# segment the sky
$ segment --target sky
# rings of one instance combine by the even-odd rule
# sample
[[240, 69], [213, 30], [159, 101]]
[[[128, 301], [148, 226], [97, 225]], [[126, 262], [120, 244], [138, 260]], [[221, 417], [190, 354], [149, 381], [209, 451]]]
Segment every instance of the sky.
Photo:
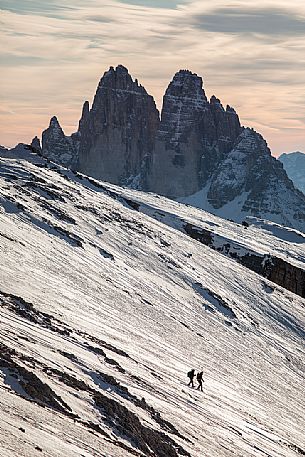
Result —
[[215, 95], [238, 111], [243, 125], [253, 127], [265, 137], [274, 155], [297, 150], [305, 151], [305, 1], [299, 0], [175, 0], [0, 0], [0, 62], [1, 66], [0, 87], [0, 144], [11, 147], [20, 142], [28, 142], [48, 126], [51, 116], [56, 115], [66, 134], [76, 131], [83, 101], [92, 101], [99, 79], [110, 66], [125, 65], [155, 99], [158, 107], [162, 108], [162, 97], [175, 72], [181, 69], [188, 69], [202, 76], [207, 96]]

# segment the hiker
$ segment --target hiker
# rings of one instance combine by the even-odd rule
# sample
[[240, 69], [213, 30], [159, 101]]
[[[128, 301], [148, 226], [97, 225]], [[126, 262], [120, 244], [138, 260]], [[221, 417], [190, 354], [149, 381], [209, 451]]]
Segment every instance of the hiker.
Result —
[[193, 369], [191, 370], [187, 373], [187, 375], [190, 380], [188, 384], [188, 386], [194, 387], [194, 383], [193, 380], [195, 376], [195, 370]]
[[203, 378], [202, 380], [203, 376], [203, 372], [198, 372], [197, 375], [197, 379], [198, 385], [197, 390], [203, 391], [203, 385], [202, 387]]

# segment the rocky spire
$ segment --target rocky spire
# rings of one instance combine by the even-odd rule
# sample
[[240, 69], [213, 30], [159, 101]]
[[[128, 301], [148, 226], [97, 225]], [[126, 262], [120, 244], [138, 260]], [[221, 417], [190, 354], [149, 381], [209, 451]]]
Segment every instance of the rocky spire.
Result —
[[219, 99], [213, 96], [209, 102], [204, 91], [202, 78], [188, 70], [180, 70], [174, 77], [167, 89], [164, 97], [160, 128], [157, 135], [149, 181], [149, 189], [173, 198], [190, 195], [200, 190], [206, 182], [212, 171], [219, 162], [224, 154], [230, 150], [241, 131], [241, 129], [237, 115], [225, 111]]
[[98, 85], [91, 110], [84, 107], [80, 128], [79, 169], [84, 173], [118, 184], [127, 184], [139, 186], [141, 180], [145, 179], [147, 168], [146, 162], [152, 151], [156, 133], [159, 123], [159, 115], [154, 100], [138, 82], [132, 78], [127, 69], [121, 65], [115, 68], [111, 67], [103, 76]]
[[214, 122], [216, 129], [216, 135], [218, 139], [220, 149], [224, 152], [228, 151], [227, 144], [231, 148], [234, 142], [238, 136], [241, 132], [241, 127], [240, 123], [239, 118], [234, 109], [227, 105], [226, 110], [224, 108], [219, 99], [213, 95], [210, 100], [210, 108], [213, 116]]
[[211, 108], [215, 110], [215, 111], [219, 111], [224, 112], [224, 109], [221, 103], [220, 99], [219, 99], [214, 95], [212, 95], [210, 99], [210, 104]]
[[42, 152], [43, 156], [51, 160], [64, 166], [74, 168], [75, 164], [77, 160], [77, 153], [75, 149], [72, 141], [70, 137], [65, 136], [56, 116], [53, 116], [50, 121], [49, 127], [42, 134]]
[[83, 105], [81, 117], [79, 121], [79, 132], [81, 129], [81, 125], [84, 123], [86, 123], [89, 113], [89, 102], [87, 101], [85, 101]]
[[71, 138], [76, 155], [75, 162], [74, 161], [75, 167], [78, 163], [79, 149], [80, 145], [81, 131], [83, 127], [86, 123], [88, 118], [89, 112], [89, 102], [85, 101], [83, 105], [81, 116], [80, 118], [77, 132], [73, 133], [72, 132]]
[[194, 73], [188, 70], [179, 70], [174, 76], [166, 91], [165, 96], [178, 97], [179, 99], [183, 98], [192, 101], [195, 106], [199, 107], [203, 107], [207, 102], [207, 98], [203, 89], [203, 81], [201, 77]]

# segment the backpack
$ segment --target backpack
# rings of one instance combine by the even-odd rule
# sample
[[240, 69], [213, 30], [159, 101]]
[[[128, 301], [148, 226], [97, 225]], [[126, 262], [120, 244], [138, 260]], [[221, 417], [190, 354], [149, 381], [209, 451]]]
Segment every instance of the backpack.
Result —
[[193, 378], [194, 377], [194, 373], [192, 369], [191, 371], [188, 372], [187, 375], [189, 378]]

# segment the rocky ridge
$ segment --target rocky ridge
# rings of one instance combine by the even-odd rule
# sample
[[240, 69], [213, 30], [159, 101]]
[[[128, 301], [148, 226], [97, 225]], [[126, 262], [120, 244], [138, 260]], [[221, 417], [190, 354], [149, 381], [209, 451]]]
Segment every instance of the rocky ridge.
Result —
[[272, 157], [266, 142], [261, 135], [251, 129], [247, 128], [239, 136], [234, 147], [226, 156], [214, 172], [207, 187], [207, 201], [215, 209], [221, 209], [235, 199], [241, 199], [235, 210], [235, 217], [239, 222], [246, 215], [269, 219], [281, 224], [293, 227], [304, 231], [305, 217], [305, 197], [294, 186], [279, 161]]

